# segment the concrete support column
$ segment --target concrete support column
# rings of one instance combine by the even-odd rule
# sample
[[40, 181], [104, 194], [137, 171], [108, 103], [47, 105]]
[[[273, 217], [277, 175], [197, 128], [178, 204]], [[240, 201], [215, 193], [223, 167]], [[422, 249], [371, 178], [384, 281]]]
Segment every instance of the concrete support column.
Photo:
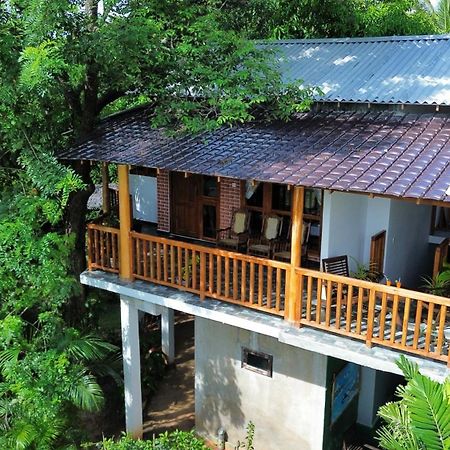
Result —
[[174, 312], [172, 308], [161, 307], [161, 329], [162, 349], [163, 353], [167, 356], [169, 365], [170, 364], [174, 363], [175, 357], [175, 346], [174, 323]]
[[142, 405], [141, 378], [139, 340], [139, 325], [138, 310], [131, 299], [121, 296], [120, 300], [121, 312], [122, 348], [123, 357], [124, 379], [125, 403], [126, 430], [135, 438], [142, 438], [143, 430]]

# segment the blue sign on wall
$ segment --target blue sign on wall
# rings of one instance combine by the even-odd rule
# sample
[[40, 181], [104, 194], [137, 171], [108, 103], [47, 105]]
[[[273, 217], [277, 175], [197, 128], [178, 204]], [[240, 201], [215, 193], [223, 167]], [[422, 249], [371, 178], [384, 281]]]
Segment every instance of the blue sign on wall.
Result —
[[331, 425], [338, 419], [358, 393], [359, 391], [359, 366], [353, 363], [348, 363], [336, 376], [333, 385], [331, 420]]

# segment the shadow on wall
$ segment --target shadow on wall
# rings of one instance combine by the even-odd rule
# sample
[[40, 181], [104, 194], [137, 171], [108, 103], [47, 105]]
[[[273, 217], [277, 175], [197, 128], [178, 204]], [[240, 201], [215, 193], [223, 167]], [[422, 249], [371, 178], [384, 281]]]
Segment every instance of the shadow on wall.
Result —
[[235, 427], [245, 429], [246, 424], [241, 402], [242, 393], [238, 386], [234, 366], [237, 362], [232, 359], [224, 357], [218, 357], [216, 358], [209, 358], [201, 374], [197, 374], [196, 383], [196, 395], [199, 391], [203, 391], [201, 405], [196, 405], [196, 423], [200, 424], [200, 428], [206, 430], [219, 430], [223, 423], [231, 424]]

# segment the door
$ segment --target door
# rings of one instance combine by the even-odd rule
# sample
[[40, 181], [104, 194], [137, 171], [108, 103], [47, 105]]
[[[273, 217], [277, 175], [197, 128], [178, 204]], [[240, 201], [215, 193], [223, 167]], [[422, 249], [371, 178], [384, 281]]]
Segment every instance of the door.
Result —
[[185, 236], [196, 237], [200, 237], [199, 210], [199, 190], [201, 178], [197, 175], [189, 175], [187, 178], [183, 173], [173, 172], [171, 176], [172, 209], [171, 214], [172, 225], [171, 225], [173, 233]]

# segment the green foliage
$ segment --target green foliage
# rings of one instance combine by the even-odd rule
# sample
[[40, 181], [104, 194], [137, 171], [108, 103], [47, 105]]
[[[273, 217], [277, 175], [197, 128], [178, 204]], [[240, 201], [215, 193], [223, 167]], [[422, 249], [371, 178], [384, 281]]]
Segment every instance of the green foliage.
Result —
[[415, 450], [419, 449], [436, 450], [448, 450], [450, 446], [450, 405], [448, 393], [448, 382], [441, 384], [421, 374], [418, 369], [417, 365], [409, 362], [403, 355], [397, 363], [402, 370], [407, 381], [406, 385], [397, 387], [397, 394], [401, 399], [396, 402], [390, 402], [380, 408], [379, 415], [385, 422], [378, 432], [379, 443], [385, 450]]
[[245, 2], [238, 0], [229, 0], [221, 7], [224, 12], [222, 19], [224, 26], [237, 30], [243, 30], [248, 37], [259, 39], [264, 38], [284, 39], [289, 38], [307, 38], [398, 35], [419, 34], [428, 34], [436, 32], [436, 26], [435, 21], [426, 6], [419, 0], [299, 0], [253, 0]]
[[446, 297], [450, 297], [450, 270], [446, 270], [439, 273], [434, 276], [425, 276], [421, 278], [424, 283], [422, 287], [425, 291], [432, 294]]
[[246, 436], [244, 442], [237, 441], [236, 449], [254, 450], [255, 448], [253, 444], [254, 442], [255, 429], [255, 425], [250, 421], [247, 426], [246, 429]]
[[74, 237], [61, 231], [60, 224], [69, 196], [83, 185], [73, 171], [59, 164], [52, 155], [23, 152], [19, 160], [23, 170], [8, 176], [10, 183], [0, 191], [0, 202], [6, 205], [0, 213], [0, 448], [33, 449], [55, 448], [78, 440], [78, 433], [70, 419], [76, 418], [78, 410], [95, 411], [103, 405], [103, 394], [93, 374], [105, 374], [104, 361], [117, 354], [117, 348], [89, 334], [84, 334], [66, 324], [62, 317], [64, 303], [79, 289], [76, 281], [69, 273], [70, 256]]
[[435, 22], [438, 33], [450, 33], [450, 0], [438, 0], [436, 6], [431, 0], [423, 0], [423, 3], [428, 10], [431, 14]]
[[197, 438], [193, 432], [183, 432], [178, 430], [170, 433], [167, 432], [158, 436], [157, 438], [150, 440], [135, 440], [128, 436], [124, 436], [119, 440], [115, 441], [112, 439], [103, 439], [102, 443], [92, 444], [85, 444], [84, 447], [89, 449], [112, 450], [207, 450], [208, 448], [201, 439]]

